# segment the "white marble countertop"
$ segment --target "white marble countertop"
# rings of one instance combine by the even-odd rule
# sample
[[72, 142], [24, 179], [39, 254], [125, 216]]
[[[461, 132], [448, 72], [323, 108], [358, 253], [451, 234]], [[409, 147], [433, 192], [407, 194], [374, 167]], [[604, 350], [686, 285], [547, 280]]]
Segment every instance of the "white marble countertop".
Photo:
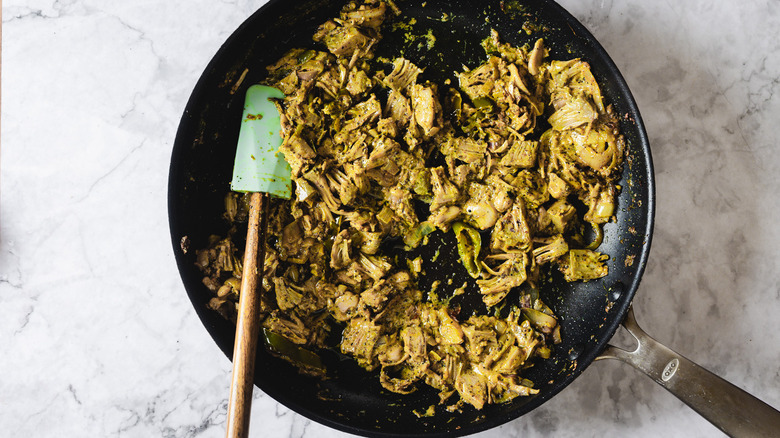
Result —
[[[263, 1], [6, 0], [3, 5], [2, 126], [0, 241], [0, 436], [19, 437], [222, 437], [231, 366], [197, 319], [179, 279], [168, 235], [166, 197], [169, 158], [179, 120], [194, 83], [221, 44]], [[639, 322], [655, 338], [769, 403], [780, 408], [780, 226], [780, 151], [780, 3], [768, 0], [659, 2], [655, 1], [566, 0], [561, 2], [597, 36], [623, 73], [638, 102], [651, 142], [657, 177], [657, 222], [649, 265], [634, 303]], [[650, 380], [622, 363], [605, 361], [593, 364], [570, 387], [534, 412], [479, 437], [717, 436], [720, 432]], [[252, 417], [253, 437], [336, 437], [345, 435], [304, 419], [256, 389]]]

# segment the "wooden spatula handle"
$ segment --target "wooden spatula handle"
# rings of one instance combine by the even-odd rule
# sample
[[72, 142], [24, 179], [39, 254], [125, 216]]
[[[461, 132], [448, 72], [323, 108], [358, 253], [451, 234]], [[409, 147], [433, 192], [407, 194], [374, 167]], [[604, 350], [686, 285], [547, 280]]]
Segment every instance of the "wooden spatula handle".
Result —
[[260, 325], [260, 294], [258, 290], [262, 275], [265, 251], [265, 233], [267, 226], [268, 199], [265, 193], [252, 193], [250, 200], [250, 206], [246, 244], [243, 263], [241, 288], [234, 346], [232, 380], [227, 415], [227, 430], [226, 434], [227, 438], [247, 437], [248, 435], [252, 396], [254, 385], [254, 365]]

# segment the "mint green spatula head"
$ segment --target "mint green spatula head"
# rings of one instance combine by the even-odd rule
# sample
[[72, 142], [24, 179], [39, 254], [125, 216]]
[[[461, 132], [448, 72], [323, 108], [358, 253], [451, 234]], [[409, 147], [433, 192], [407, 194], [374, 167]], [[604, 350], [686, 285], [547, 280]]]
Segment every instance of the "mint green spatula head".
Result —
[[288, 199], [291, 197], [291, 168], [278, 149], [282, 143], [280, 116], [276, 107], [270, 98], [285, 98], [284, 94], [278, 89], [261, 85], [253, 85], [247, 90], [242, 120], [237, 145], [231, 189], [240, 192], [262, 192], [276, 197]]

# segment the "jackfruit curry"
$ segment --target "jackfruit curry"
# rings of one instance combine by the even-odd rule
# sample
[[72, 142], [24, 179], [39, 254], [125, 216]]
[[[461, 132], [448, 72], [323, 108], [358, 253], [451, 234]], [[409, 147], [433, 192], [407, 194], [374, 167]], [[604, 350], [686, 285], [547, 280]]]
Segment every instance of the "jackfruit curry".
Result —
[[[540, 273], [557, 268], [568, 281], [586, 281], [607, 275], [607, 255], [597, 252], [603, 224], [613, 219], [625, 145], [610, 106], [606, 104], [587, 63], [579, 59], [549, 61], [543, 40], [520, 48], [502, 42], [496, 31], [484, 38], [485, 62], [456, 73], [457, 85], [420, 80], [424, 69], [403, 57], [385, 60], [375, 55], [384, 22], [399, 19], [401, 13], [391, 1], [349, 2], [337, 17], [321, 25], [313, 37], [313, 47], [292, 50], [268, 68], [266, 83], [283, 91], [287, 98], [276, 102], [282, 118], [282, 152], [292, 168], [294, 197], [272, 203], [262, 287], [263, 326], [268, 347], [309, 374], [327, 374], [316, 352], [333, 348], [377, 375], [384, 389], [406, 394], [425, 384], [439, 390], [441, 402], [456, 410], [466, 402], [476, 408], [538, 392], [522, 373], [535, 360], [547, 359], [561, 335], [556, 314], [538, 298]], [[463, 268], [474, 279], [485, 309], [467, 316], [432, 292], [419, 289], [420, 260], [388, 253], [388, 246], [410, 249], [425, 245], [433, 232], [454, 234]], [[214, 294], [210, 307], [233, 320], [240, 289], [242, 241], [247, 211], [246, 196], [230, 192], [225, 199], [226, 219], [232, 227], [227, 236], [213, 236], [208, 247], [197, 252], [197, 262], [204, 274], [204, 283]]]

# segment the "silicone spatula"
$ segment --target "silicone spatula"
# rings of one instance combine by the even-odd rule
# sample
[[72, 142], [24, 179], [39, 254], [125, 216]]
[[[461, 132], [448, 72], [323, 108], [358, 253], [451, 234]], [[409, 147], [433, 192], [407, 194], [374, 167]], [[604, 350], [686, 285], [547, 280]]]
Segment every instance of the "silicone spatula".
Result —
[[278, 89], [261, 85], [253, 85], [247, 90], [242, 120], [239, 133], [231, 187], [233, 191], [251, 193], [247, 235], [242, 272], [242, 278], [234, 346], [232, 380], [228, 407], [226, 436], [231, 438], [248, 436], [254, 376], [254, 363], [260, 327], [260, 295], [257, 290], [263, 271], [265, 251], [265, 237], [270, 196], [289, 199], [291, 195], [291, 168], [278, 150], [282, 142], [280, 116], [272, 100], [286, 97]]

